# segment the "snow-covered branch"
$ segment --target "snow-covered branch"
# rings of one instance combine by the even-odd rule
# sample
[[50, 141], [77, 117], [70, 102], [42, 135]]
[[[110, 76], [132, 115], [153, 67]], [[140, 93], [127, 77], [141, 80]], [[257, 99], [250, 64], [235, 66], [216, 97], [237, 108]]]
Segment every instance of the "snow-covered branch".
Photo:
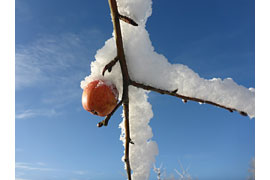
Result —
[[216, 106], [222, 108], [226, 109], [231, 112], [236, 111], [240, 113], [241, 115], [246, 116], [247, 116], [247, 113], [243, 111], [238, 110], [234, 108], [227, 107], [217, 103], [206, 100], [200, 99], [198, 98], [185, 96], [177, 93], [178, 89], [176, 89], [172, 91], [165, 90], [154, 87], [140, 83], [134, 82], [136, 81], [131, 81], [131, 84], [136, 87], [157, 92], [161, 94], [165, 94], [177, 97], [182, 99], [184, 103], [185, 103], [190, 100], [191, 101], [195, 101], [204, 104], [208, 104]]
[[[224, 79], [214, 78], [209, 80], [201, 78], [199, 75], [184, 65], [179, 64], [171, 65], [164, 56], [155, 52], [150, 40], [149, 35], [145, 28], [145, 24], [152, 11], [151, 5], [153, 0], [109, 0], [114, 32], [113, 37], [106, 41], [104, 47], [99, 50], [95, 57], [97, 60], [91, 63], [91, 75], [87, 77], [81, 83], [82, 89], [90, 82], [95, 79], [101, 79], [108, 80], [116, 86], [119, 92], [119, 101], [111, 113], [102, 121], [98, 125], [97, 127], [106, 126], [110, 118], [121, 105], [123, 105], [123, 122], [119, 125], [122, 131], [120, 138], [123, 142], [125, 149], [125, 153], [122, 159], [125, 163], [128, 179], [141, 180], [148, 179], [151, 166], [155, 162], [155, 157], [158, 153], [157, 144], [151, 140], [153, 135], [151, 127], [148, 125], [150, 120], [153, 116], [151, 105], [147, 100], [147, 91], [153, 91], [183, 99], [183, 102], [192, 101], [209, 104], [225, 109], [231, 112], [238, 111], [241, 115], [248, 116], [251, 118], [255, 117], [255, 91], [252, 87], [248, 89], [235, 83], [231, 78]], [[131, 168], [133, 172], [131, 175]]]

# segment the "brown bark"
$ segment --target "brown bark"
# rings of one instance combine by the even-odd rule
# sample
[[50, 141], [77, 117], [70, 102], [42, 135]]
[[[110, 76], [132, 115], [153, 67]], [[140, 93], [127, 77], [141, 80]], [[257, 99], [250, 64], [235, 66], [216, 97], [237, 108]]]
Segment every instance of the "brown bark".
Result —
[[194, 101], [201, 103], [204, 103], [213, 105], [227, 110], [231, 112], [236, 111], [240, 113], [241, 115], [246, 116], [247, 116], [247, 113], [236, 109], [234, 108], [227, 107], [210, 101], [197, 98], [186, 96], [179, 94], [175, 93], [177, 92], [177, 89], [172, 91], [164, 90], [147, 85], [145, 85], [140, 83], [134, 82], [136, 81], [131, 81], [131, 85], [132, 85], [136, 87], [157, 92], [161, 94], [165, 94], [177, 97], [183, 99], [184, 104], [185, 103], [189, 100]]
[[125, 159], [126, 169], [128, 177], [129, 180], [131, 180], [131, 170], [129, 160], [129, 148], [130, 140], [129, 119], [129, 102], [128, 91], [128, 87], [130, 84], [130, 79], [126, 62], [124, 51], [122, 38], [118, 11], [117, 6], [116, 0], [109, 0], [109, 2], [111, 13], [113, 23], [115, 39], [116, 43], [117, 51], [117, 57], [118, 57], [121, 69], [123, 82], [123, 90], [122, 99], [124, 112], [125, 118], [124, 117], [125, 125], [125, 140], [126, 138], [125, 147]]

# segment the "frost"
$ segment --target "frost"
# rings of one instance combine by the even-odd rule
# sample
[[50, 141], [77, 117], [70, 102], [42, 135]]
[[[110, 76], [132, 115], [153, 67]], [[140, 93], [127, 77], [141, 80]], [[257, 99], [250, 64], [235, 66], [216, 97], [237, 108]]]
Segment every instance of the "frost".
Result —
[[[125, 53], [130, 77], [135, 81], [153, 86], [165, 90], [173, 90], [178, 89], [177, 93], [183, 95], [211, 101], [227, 107], [234, 108], [241, 111], [247, 112], [250, 118], [255, 117], [255, 88], [248, 89], [235, 83], [230, 77], [223, 80], [219, 78], [214, 78], [209, 80], [201, 78], [199, 75], [186, 66], [181, 64], [170, 64], [164, 56], [155, 52], [150, 40], [149, 35], [145, 28], [145, 24], [152, 11], [152, 0], [117, 0], [120, 13], [133, 19], [140, 25], [136, 27], [132, 26], [121, 21], [121, 26]], [[149, 178], [150, 169], [155, 160], [155, 157], [158, 153], [157, 144], [151, 140], [153, 135], [151, 127], [148, 124], [153, 115], [151, 106], [147, 100], [147, 91], [130, 86], [129, 88], [130, 108], [130, 134], [134, 145], [130, 144], [130, 164], [133, 172], [132, 179], [137, 180], [144, 180]], [[119, 92], [119, 99], [122, 99], [122, 78], [119, 63], [115, 64], [110, 73], [107, 72], [103, 78], [102, 74], [103, 67], [116, 57], [116, 47], [114, 37], [106, 41], [104, 47], [97, 51], [95, 58], [96, 60], [91, 63], [91, 75], [86, 77], [81, 83], [82, 89], [90, 82], [96, 79], [101, 79], [105, 81], [110, 81], [115, 84]], [[125, 140], [124, 121], [119, 126], [122, 132], [120, 138], [124, 144]]]

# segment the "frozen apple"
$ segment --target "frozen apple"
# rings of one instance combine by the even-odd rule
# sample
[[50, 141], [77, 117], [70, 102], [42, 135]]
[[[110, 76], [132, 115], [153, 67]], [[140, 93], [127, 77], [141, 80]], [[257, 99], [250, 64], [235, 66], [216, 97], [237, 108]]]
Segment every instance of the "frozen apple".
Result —
[[82, 96], [82, 105], [85, 110], [90, 112], [93, 114], [100, 116], [105, 116], [109, 114], [114, 108], [117, 104], [118, 96], [118, 91], [115, 86], [114, 84], [106, 82], [102, 80], [95, 80], [91, 82], [84, 88]]

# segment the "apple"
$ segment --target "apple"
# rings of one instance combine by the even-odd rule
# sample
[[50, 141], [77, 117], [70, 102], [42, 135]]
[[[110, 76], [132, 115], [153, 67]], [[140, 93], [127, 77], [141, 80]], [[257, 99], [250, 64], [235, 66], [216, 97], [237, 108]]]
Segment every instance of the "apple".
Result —
[[106, 82], [102, 80], [95, 80], [91, 82], [84, 88], [82, 96], [82, 105], [85, 110], [92, 113], [92, 114], [100, 116], [107, 116], [114, 108], [117, 104], [118, 98], [118, 91], [114, 84]]

